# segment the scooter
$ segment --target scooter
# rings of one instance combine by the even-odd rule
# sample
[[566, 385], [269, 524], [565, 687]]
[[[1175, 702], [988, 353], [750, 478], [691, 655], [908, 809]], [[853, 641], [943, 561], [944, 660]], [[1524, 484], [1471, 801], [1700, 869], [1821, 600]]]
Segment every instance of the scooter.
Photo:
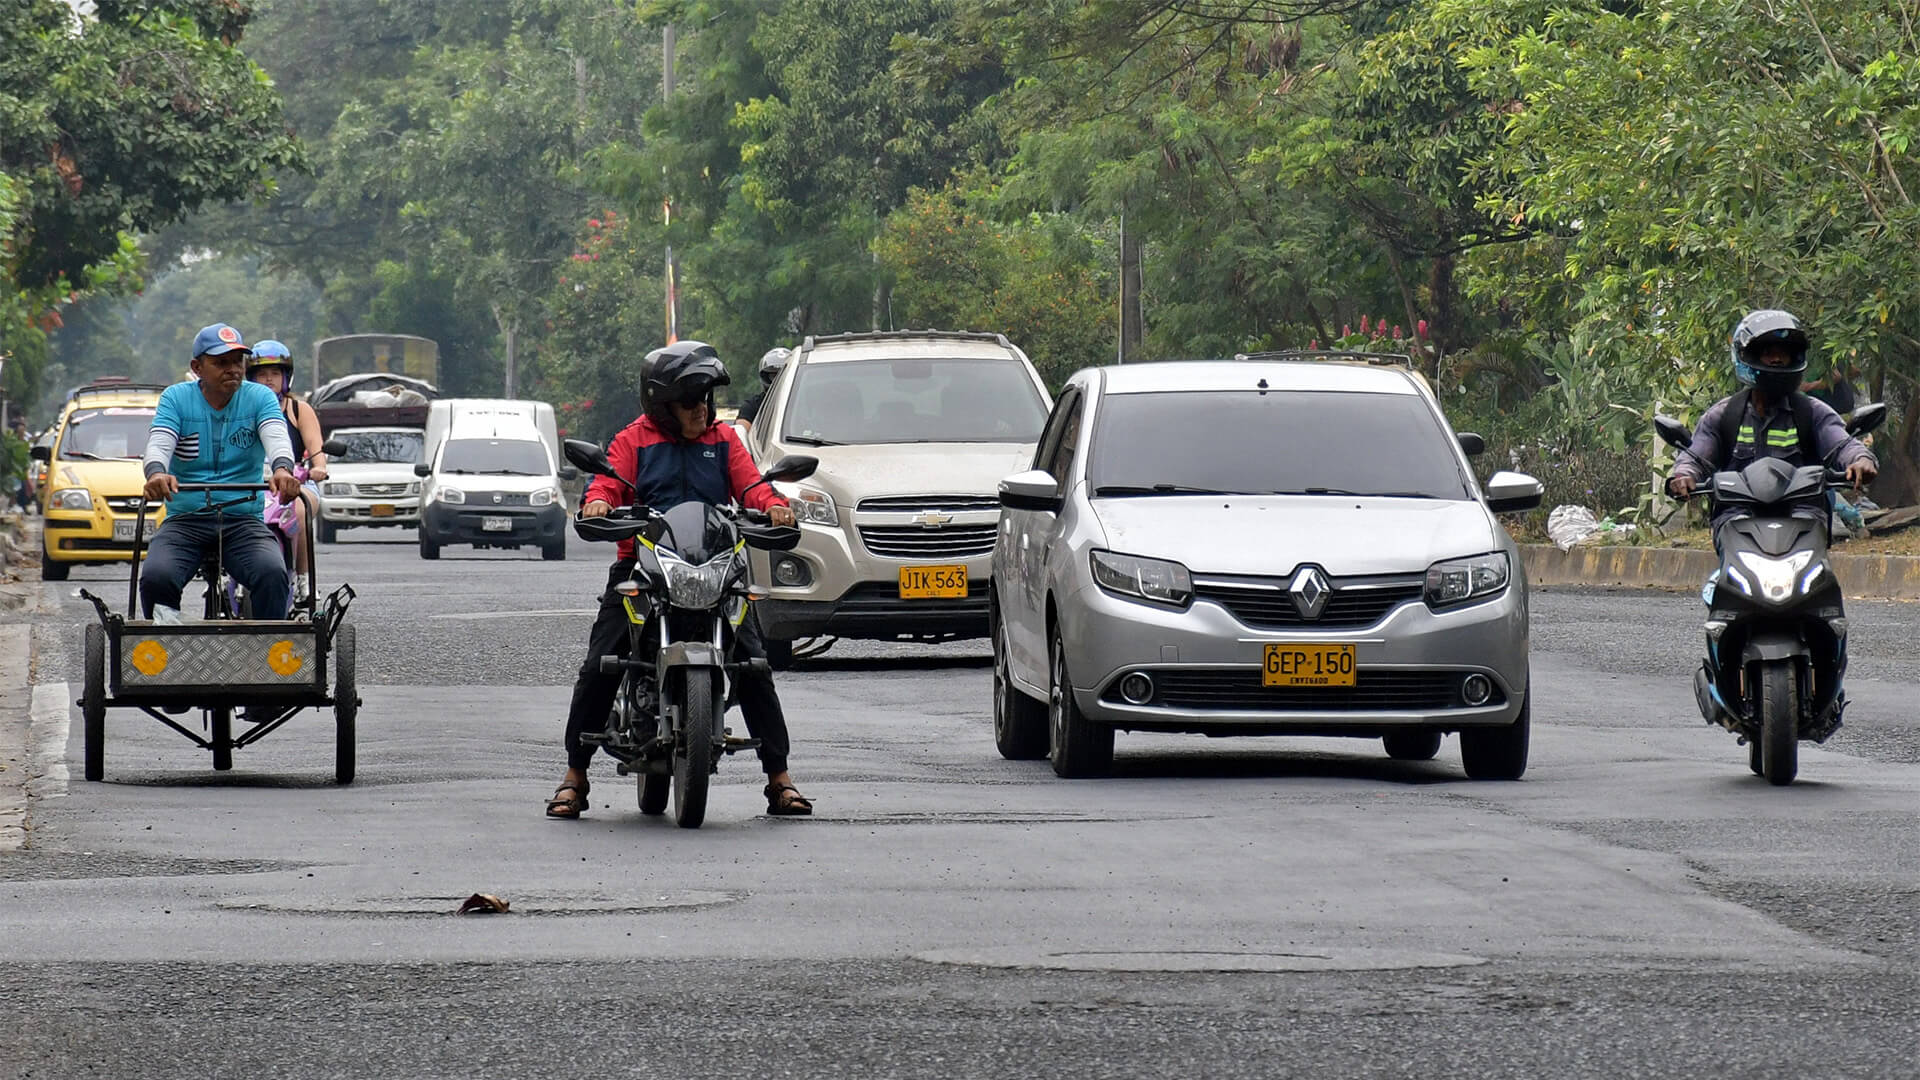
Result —
[[[1749, 768], [1775, 786], [1789, 785], [1797, 775], [1799, 741], [1825, 742], [1841, 725], [1847, 702], [1842, 687], [1847, 664], [1847, 624], [1842, 592], [1828, 558], [1833, 511], [1815, 516], [1794, 513], [1794, 504], [1828, 497], [1828, 492], [1850, 485], [1847, 475], [1824, 464], [1795, 468], [1778, 459], [1760, 458], [1739, 472], [1719, 471], [1696, 494], [1708, 494], [1716, 509], [1733, 508], [1737, 511], [1719, 526], [1715, 538], [1722, 564], [1702, 592], [1709, 611], [1705, 622], [1706, 658], [1693, 680], [1697, 703], [1706, 722], [1727, 728], [1749, 747]], [[1672, 417], [1657, 416], [1655, 429], [1664, 441], [1687, 454], [1692, 433]], [[1875, 404], [1858, 409], [1846, 429], [1854, 436], [1869, 432], [1885, 420], [1885, 405]]]

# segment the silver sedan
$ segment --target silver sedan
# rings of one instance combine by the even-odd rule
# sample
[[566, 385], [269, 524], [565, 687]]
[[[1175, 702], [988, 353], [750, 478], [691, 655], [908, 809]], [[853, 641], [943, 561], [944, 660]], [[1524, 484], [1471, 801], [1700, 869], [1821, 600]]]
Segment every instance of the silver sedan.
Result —
[[1037, 450], [1033, 470], [1004, 480], [990, 601], [995, 663], [995, 741], [1008, 759], [1048, 757], [1060, 776], [1098, 776], [1111, 770], [1115, 729], [1228, 734], [1296, 734], [1379, 737], [1397, 759], [1430, 759], [1447, 732], [1459, 732], [1465, 770], [1475, 778], [1517, 779], [1526, 768], [1529, 736], [1527, 594], [1518, 550], [1494, 515], [1537, 507], [1542, 485], [1528, 476], [1499, 472], [1482, 489], [1468, 464], [1478, 438], [1453, 434], [1422, 378], [1405, 368], [1331, 362], [1236, 362], [1132, 365], [1082, 371], [1061, 392]]

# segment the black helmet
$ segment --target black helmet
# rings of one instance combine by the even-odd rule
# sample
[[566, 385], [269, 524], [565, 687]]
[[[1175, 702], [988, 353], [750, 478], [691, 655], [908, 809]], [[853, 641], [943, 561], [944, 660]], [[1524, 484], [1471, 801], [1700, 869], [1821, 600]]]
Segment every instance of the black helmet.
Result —
[[[1807, 366], [1809, 339], [1804, 327], [1796, 317], [1784, 310], [1764, 309], [1750, 312], [1737, 325], [1731, 337], [1730, 350], [1737, 380], [1744, 385], [1757, 386], [1770, 395], [1783, 395], [1797, 390]], [[1762, 367], [1756, 363], [1756, 356], [1763, 347], [1784, 344], [1792, 357], [1790, 365], [1782, 367]]]
[[706, 400], [711, 410], [714, 387], [729, 384], [730, 378], [714, 346], [687, 339], [655, 350], [646, 355], [642, 385], [642, 408], [644, 412], [663, 415], [668, 404]]

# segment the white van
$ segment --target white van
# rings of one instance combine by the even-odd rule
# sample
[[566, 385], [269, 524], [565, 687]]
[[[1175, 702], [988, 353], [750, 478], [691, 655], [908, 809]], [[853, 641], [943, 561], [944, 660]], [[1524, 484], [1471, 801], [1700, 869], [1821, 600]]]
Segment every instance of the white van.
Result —
[[432, 402], [427, 429], [428, 460], [414, 469], [423, 481], [419, 542], [422, 558], [437, 559], [442, 545], [454, 544], [506, 548], [538, 546], [546, 560], [564, 560], [569, 516], [560, 482], [578, 475], [573, 467], [561, 464], [551, 405], [539, 402], [449, 399]]

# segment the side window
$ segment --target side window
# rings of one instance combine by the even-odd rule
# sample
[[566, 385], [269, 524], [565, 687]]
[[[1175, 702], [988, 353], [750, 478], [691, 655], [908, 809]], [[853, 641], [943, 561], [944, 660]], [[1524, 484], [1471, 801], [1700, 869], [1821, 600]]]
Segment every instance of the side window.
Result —
[[1058, 446], [1067, 416], [1079, 399], [1079, 392], [1069, 387], [1056, 401], [1052, 411], [1040, 435], [1031, 468], [1037, 471], [1045, 471]]
[[1058, 415], [1059, 429], [1053, 433], [1053, 444], [1040, 467], [1052, 476], [1064, 487], [1070, 481], [1072, 467], [1079, 441], [1084, 398], [1080, 393], [1073, 393], [1070, 399], [1064, 402]]

